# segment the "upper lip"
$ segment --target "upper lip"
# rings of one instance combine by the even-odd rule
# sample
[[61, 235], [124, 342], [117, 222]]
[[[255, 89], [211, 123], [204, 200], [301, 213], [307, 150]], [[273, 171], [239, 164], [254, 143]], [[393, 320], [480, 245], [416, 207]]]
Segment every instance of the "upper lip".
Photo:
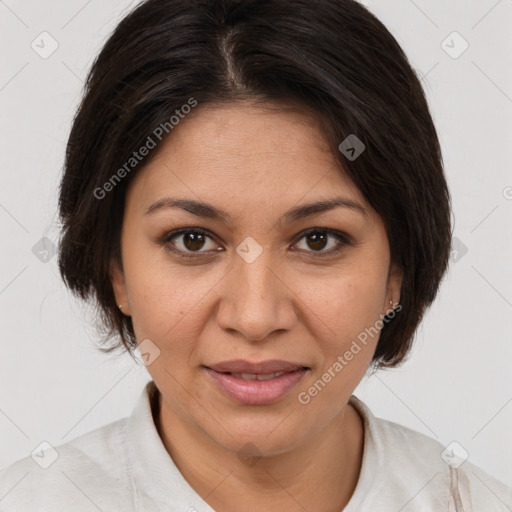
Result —
[[307, 367], [299, 363], [280, 360], [270, 360], [258, 362], [253, 362], [245, 360], [230, 360], [206, 366], [209, 368], [217, 372], [226, 373], [236, 373], [259, 374], [261, 375], [282, 372], [290, 372], [303, 369], [307, 369]]

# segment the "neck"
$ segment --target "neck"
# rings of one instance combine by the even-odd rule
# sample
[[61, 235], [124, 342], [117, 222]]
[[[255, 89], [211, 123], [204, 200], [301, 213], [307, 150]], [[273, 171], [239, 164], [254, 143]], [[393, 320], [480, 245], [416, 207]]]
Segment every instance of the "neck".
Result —
[[347, 404], [337, 416], [321, 431], [287, 452], [270, 456], [258, 456], [253, 453], [245, 457], [227, 450], [215, 442], [202, 431], [191, 425], [182, 421], [163, 400], [158, 394], [159, 413], [155, 421], [164, 445], [181, 473], [191, 486], [211, 507], [220, 512], [251, 512], [263, 507], [266, 512], [286, 510], [290, 512], [309, 510], [321, 510], [325, 512], [338, 512], [346, 506], [355, 489], [361, 468], [364, 432], [362, 419], [353, 406]]

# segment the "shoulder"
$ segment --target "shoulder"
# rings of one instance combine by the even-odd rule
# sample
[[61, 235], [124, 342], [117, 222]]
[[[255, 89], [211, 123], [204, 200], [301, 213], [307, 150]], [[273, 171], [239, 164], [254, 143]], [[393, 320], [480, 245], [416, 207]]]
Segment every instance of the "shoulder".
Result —
[[[375, 417], [364, 403], [354, 397], [351, 402], [361, 415], [365, 426], [365, 450], [363, 466], [371, 464], [373, 480], [371, 489], [367, 490], [368, 502], [389, 503], [389, 509], [397, 506], [402, 512], [424, 510], [484, 510], [488, 512], [510, 512], [512, 508], [512, 489], [491, 476], [470, 461], [468, 455], [460, 445], [453, 443], [446, 447], [439, 442], [425, 435], [406, 427], [390, 421]], [[383, 511], [388, 508], [380, 507]]]
[[47, 443], [42, 443], [32, 454], [14, 463], [0, 471], [0, 511], [26, 511], [45, 510], [45, 504], [57, 509], [89, 510], [91, 506], [104, 510], [115, 510], [122, 504], [126, 503], [124, 510], [130, 511], [129, 476], [127, 470], [125, 443], [127, 417], [99, 428], [66, 443], [54, 447]]

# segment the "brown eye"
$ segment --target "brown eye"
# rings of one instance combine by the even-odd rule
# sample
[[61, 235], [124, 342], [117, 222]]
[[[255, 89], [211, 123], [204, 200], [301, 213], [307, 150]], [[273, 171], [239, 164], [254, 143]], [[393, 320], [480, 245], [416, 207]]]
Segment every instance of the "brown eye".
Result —
[[205, 243], [205, 238], [204, 234], [191, 232], [183, 235], [183, 244], [187, 249], [192, 251], [196, 251], [202, 248]]
[[194, 229], [184, 229], [170, 233], [163, 238], [162, 243], [170, 250], [176, 253], [180, 253], [186, 256], [193, 255], [196, 253], [199, 255], [216, 250], [217, 244], [213, 241], [212, 237], [202, 230]]
[[328, 235], [324, 232], [313, 232], [306, 236], [307, 243], [310, 248], [316, 251], [320, 251], [326, 247], [328, 239]]
[[349, 237], [340, 232], [329, 229], [312, 229], [303, 234], [303, 235], [295, 245], [299, 249], [306, 252], [312, 257], [320, 257], [332, 255], [339, 253], [347, 246], [351, 245]]

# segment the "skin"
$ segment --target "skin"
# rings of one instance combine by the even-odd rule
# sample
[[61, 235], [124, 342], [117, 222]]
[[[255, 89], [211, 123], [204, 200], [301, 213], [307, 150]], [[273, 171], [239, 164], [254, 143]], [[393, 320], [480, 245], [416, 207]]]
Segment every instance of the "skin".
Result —
[[[138, 342], [149, 338], [160, 350], [160, 355], [147, 367], [160, 392], [160, 412], [155, 422], [168, 452], [188, 482], [216, 510], [225, 512], [274, 511], [340, 511], [348, 502], [358, 481], [363, 451], [363, 426], [360, 416], [348, 401], [370, 364], [378, 340], [375, 336], [306, 406], [298, 401], [299, 392], [308, 390], [350, 347], [364, 329], [374, 325], [400, 297], [401, 275], [391, 263], [389, 246], [384, 224], [352, 182], [343, 173], [329, 149], [318, 123], [305, 113], [264, 108], [246, 101], [220, 106], [200, 106], [176, 127], [153, 159], [135, 178], [128, 189], [122, 232], [122, 269], [112, 263], [112, 283], [118, 304], [131, 316]], [[234, 359], [257, 361], [280, 358], [310, 367], [297, 387], [275, 403], [264, 405], [242, 405], [225, 396], [205, 372], [203, 366]], [[178, 207], [147, 209], [166, 196], [205, 202], [229, 214], [231, 222], [197, 216]], [[341, 196], [363, 208], [337, 207], [299, 220], [277, 222], [292, 207]], [[177, 228], [201, 228], [209, 232], [202, 245], [182, 235], [164, 243], [160, 239]], [[311, 228], [336, 230], [348, 236], [349, 244], [342, 244], [331, 234], [323, 244], [302, 233]], [[250, 235], [264, 251], [249, 264], [235, 250]], [[193, 254], [192, 258], [179, 257], [180, 253]], [[338, 246], [339, 254], [327, 254]]]

